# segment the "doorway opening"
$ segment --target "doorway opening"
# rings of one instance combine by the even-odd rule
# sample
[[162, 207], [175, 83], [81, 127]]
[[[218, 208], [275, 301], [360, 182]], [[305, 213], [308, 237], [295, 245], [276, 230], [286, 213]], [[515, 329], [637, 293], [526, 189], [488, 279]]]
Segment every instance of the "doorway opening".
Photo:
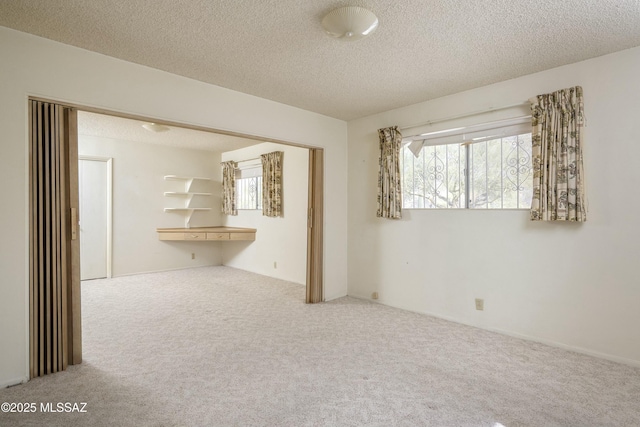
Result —
[[[129, 119], [159, 123], [157, 120], [138, 116], [131, 116], [74, 105], [60, 105], [52, 101], [51, 105], [58, 105], [70, 112], [63, 132], [68, 143], [68, 161], [70, 165], [70, 173], [62, 179], [71, 180], [67, 184], [71, 202], [68, 210], [62, 213], [66, 216], [65, 223], [69, 224], [69, 232], [64, 236], [70, 247], [77, 249], [69, 251], [69, 263], [77, 274], [70, 274], [68, 278], [61, 286], [69, 290], [70, 296], [73, 289], [73, 300], [69, 297], [69, 303], [60, 309], [65, 311], [59, 316], [68, 320], [68, 336], [74, 338], [69, 340], [70, 364], [82, 363], [80, 297], [79, 287], [80, 279], [80, 239], [77, 232], [78, 223], [82, 228], [83, 214], [78, 219], [79, 198], [79, 163], [76, 119], [78, 110]], [[164, 122], [165, 125], [207, 132], [218, 135], [224, 135], [289, 146], [304, 148], [309, 151], [308, 174], [308, 200], [305, 217], [307, 230], [306, 295], [305, 301], [310, 304], [323, 301], [323, 174], [323, 148], [311, 147], [284, 141], [280, 141], [231, 132], [186, 125], [172, 122]], [[30, 306], [31, 325], [30, 330], [30, 346], [47, 339], [46, 332], [33, 327], [36, 308], [32, 302]], [[32, 156], [30, 174], [32, 181], [37, 168], [37, 161]], [[47, 374], [51, 372], [34, 373], [33, 366], [36, 362], [31, 357], [31, 378]], [[106, 277], [111, 277], [111, 262], [106, 263]], [[32, 265], [37, 248], [31, 247], [30, 258]], [[108, 256], [112, 250], [108, 242], [105, 249]], [[30, 285], [30, 300], [35, 288]], [[36, 136], [30, 134], [32, 146]], [[35, 243], [30, 229], [30, 242]], [[96, 162], [96, 158], [83, 160]], [[34, 102], [50, 101], [33, 99]], [[102, 162], [111, 165], [109, 160]], [[108, 182], [112, 177], [108, 174]]]

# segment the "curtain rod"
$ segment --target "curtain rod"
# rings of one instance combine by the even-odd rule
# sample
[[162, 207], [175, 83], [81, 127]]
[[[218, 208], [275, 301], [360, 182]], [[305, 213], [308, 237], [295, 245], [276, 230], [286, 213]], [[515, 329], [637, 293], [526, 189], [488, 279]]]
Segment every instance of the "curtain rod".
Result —
[[438, 119], [416, 124], [401, 127], [400, 130], [410, 129], [415, 127], [429, 125], [437, 123], [449, 121], [461, 118], [469, 117], [473, 116], [507, 109], [511, 108], [518, 107], [530, 104], [528, 100], [520, 103], [503, 106], [495, 108], [490, 108], [486, 110], [472, 112], [445, 118]]
[[237, 163], [252, 161], [261, 160], [261, 157], [259, 157], [255, 158], [245, 159], [237, 161]]
[[235, 162], [237, 163], [241, 163], [245, 162], [261, 160], [261, 157], [256, 157], [258, 158], [254, 158], [239, 160]]

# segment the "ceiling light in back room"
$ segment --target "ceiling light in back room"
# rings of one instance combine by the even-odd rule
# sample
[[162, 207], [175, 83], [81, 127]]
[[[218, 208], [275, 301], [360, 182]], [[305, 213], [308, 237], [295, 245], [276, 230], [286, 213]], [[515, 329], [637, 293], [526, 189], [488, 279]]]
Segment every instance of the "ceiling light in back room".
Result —
[[149, 131], [158, 133], [159, 132], [165, 132], [170, 130], [171, 129], [167, 126], [163, 125], [154, 123], [146, 123], [142, 125], [143, 128]]
[[368, 10], [361, 7], [351, 6], [336, 9], [328, 13], [322, 20], [322, 25], [328, 35], [341, 40], [352, 41], [358, 40], [363, 38], [375, 31], [378, 26], [378, 19], [375, 14]]

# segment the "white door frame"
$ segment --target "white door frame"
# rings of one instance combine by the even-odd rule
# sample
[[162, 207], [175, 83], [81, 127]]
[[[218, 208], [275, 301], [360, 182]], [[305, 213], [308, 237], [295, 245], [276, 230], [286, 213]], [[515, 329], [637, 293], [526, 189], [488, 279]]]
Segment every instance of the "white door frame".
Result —
[[[106, 190], [107, 194], [106, 214], [107, 237], [106, 241], [107, 245], [106, 252], [106, 270], [107, 278], [112, 278], [112, 168], [113, 158], [107, 157], [94, 156], [78, 155], [78, 161], [83, 160], [105, 162], [107, 174], [106, 180], [107, 186]], [[81, 217], [79, 221], [83, 221]], [[82, 215], [81, 211], [80, 215]]]

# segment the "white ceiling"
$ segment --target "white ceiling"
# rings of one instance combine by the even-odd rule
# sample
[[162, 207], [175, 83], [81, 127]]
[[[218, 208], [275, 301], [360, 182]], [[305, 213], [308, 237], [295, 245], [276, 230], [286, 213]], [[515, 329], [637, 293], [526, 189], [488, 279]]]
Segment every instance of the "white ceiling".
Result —
[[[345, 120], [349, 120], [640, 45], [640, 0], [350, 0], [80, 0], [0, 0], [0, 25], [9, 27], [108, 55]], [[324, 34], [319, 22], [328, 11], [343, 5], [362, 5], [379, 16], [380, 26], [370, 37], [354, 42], [335, 41]]]
[[146, 122], [87, 112], [78, 111], [78, 135], [93, 136], [115, 139], [123, 141], [138, 142], [163, 145], [180, 148], [198, 149], [207, 151], [224, 152], [230, 151], [261, 143], [262, 141], [255, 140], [171, 126], [169, 131], [157, 133], [146, 130], [141, 126]]

